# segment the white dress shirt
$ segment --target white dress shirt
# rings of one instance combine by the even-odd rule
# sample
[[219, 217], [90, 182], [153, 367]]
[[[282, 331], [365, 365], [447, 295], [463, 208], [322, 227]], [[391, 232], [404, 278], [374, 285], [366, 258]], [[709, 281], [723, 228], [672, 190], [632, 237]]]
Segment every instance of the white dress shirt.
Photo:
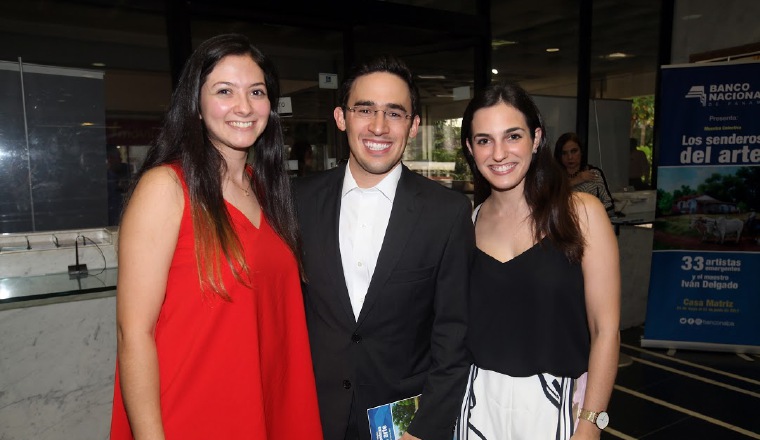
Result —
[[346, 170], [341, 195], [341, 204], [339, 222], [339, 244], [344, 275], [355, 319], [358, 318], [373, 275], [389, 221], [397, 186], [400, 179], [402, 168], [399, 163], [380, 183], [371, 188], [359, 188], [350, 171], [350, 166], [346, 166]]

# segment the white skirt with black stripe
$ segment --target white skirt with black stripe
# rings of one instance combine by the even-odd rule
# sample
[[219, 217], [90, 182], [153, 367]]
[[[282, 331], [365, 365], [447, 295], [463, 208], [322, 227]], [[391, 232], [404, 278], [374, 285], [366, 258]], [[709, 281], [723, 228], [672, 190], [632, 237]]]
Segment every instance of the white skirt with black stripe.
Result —
[[457, 439], [465, 440], [566, 440], [571, 437], [577, 425], [577, 417], [580, 410], [585, 392], [587, 373], [576, 379], [559, 377], [544, 373], [528, 377], [513, 377], [492, 371], [480, 369], [473, 365], [470, 372], [468, 384], [463, 402], [457, 427]]

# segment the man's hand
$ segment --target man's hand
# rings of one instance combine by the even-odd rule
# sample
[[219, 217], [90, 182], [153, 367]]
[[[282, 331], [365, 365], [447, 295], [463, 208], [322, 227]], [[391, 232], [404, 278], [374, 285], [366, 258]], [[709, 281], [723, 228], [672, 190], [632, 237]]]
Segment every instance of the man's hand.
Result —
[[422, 440], [412, 435], [407, 432], [405, 432], [399, 440]]

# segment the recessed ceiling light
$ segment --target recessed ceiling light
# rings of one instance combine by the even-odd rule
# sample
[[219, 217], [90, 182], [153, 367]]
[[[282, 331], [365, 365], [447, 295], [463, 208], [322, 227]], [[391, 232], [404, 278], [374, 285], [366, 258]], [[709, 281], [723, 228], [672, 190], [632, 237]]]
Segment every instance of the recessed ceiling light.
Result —
[[491, 44], [492, 48], [497, 48], [502, 46], [513, 45], [517, 44], [517, 42], [515, 41], [506, 40], [494, 39], [496, 40], [492, 40]]
[[546, 52], [552, 53], [554, 52], [558, 52], [561, 50], [558, 48], [548, 48], [547, 47]]
[[443, 80], [447, 78], [443, 75], [418, 75], [416, 76], [420, 79], [438, 79]]
[[85, 122], [81, 123], [81, 126], [94, 126], [95, 124], [91, 122]]
[[494, 68], [494, 69], [491, 70], [491, 72], [495, 75], [497, 75], [499, 73], [498, 70]]
[[105, 67], [106, 65], [105, 63], [99, 62], [93, 62], [91, 65], [95, 67]]
[[619, 59], [631, 57], [631, 55], [625, 53], [619, 52], [614, 52], [616, 53], [611, 53], [605, 56], [605, 58], [610, 59]]

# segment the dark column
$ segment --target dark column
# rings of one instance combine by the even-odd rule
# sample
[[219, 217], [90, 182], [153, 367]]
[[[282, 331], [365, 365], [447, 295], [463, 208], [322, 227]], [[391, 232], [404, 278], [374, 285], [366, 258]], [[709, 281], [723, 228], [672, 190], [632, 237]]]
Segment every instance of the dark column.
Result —
[[[341, 84], [350, 71], [356, 61], [355, 36], [353, 26], [346, 26], [343, 30], [343, 62], [344, 66], [342, 75], [339, 79], [339, 84]], [[336, 126], [332, 123], [332, 129], [336, 131], [336, 160], [339, 162], [344, 159], [348, 159], [350, 150], [347, 141], [346, 136], [338, 130]], [[336, 100], [341, 99], [336, 92]], [[343, 104], [336, 101], [336, 106]]]
[[581, 140], [583, 152], [583, 164], [585, 165], [588, 155], [589, 106], [591, 71], [590, 67], [591, 57], [592, 25], [593, 0], [579, 0], [579, 21], [578, 60], [577, 83], [576, 112], [576, 132]]
[[670, 64], [672, 55], [672, 40], [675, 0], [661, 0], [658, 53], [658, 67], [656, 75], [656, 90], [654, 102], [653, 148], [652, 161], [652, 168], [650, 182], [652, 189], [657, 189], [657, 165], [659, 161], [660, 141], [660, 132], [661, 84], [661, 66]]
[[192, 37], [191, 33], [189, 5], [187, 0], [165, 0], [165, 7], [166, 29], [169, 56], [170, 60], [171, 75], [173, 88], [176, 88], [183, 66], [192, 53]]
[[477, 0], [477, 13], [483, 23], [487, 23], [487, 29], [480, 35], [476, 38], [474, 48], [474, 88], [475, 92], [485, 89], [490, 83], [492, 64], [492, 51], [491, 42], [492, 38], [491, 27], [491, 0]]
[[[477, 0], [477, 13], [478, 19], [485, 24], [485, 31], [474, 38], [474, 68], [473, 75], [475, 93], [484, 89], [491, 83], [492, 57], [492, 53], [491, 8], [491, 0]], [[474, 184], [474, 202], [476, 206], [484, 201], [490, 194], [490, 187], [484, 179], [475, 179]]]

